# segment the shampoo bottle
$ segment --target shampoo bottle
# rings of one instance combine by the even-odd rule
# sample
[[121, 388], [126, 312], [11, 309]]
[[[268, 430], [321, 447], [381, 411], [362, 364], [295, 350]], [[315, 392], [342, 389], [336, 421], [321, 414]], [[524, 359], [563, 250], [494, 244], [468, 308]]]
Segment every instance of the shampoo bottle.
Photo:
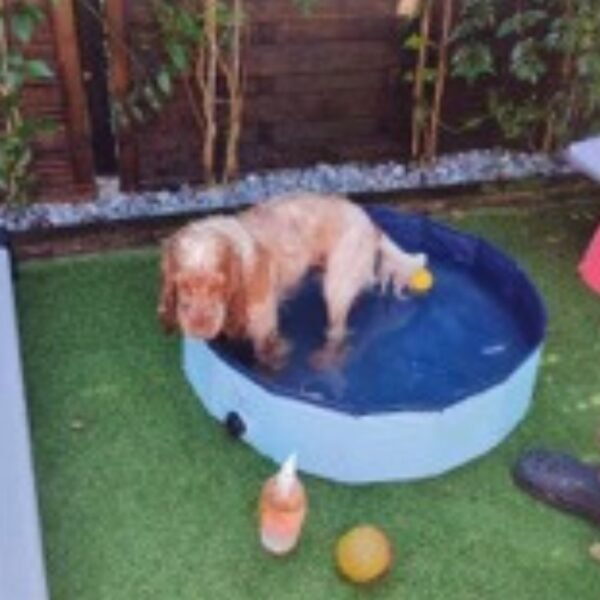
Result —
[[281, 555], [288, 553], [295, 547], [299, 540], [307, 509], [307, 496], [303, 485], [297, 475], [295, 455], [291, 455], [284, 463], [276, 474], [267, 480], [262, 489], [259, 506], [261, 543], [266, 550], [274, 554]]

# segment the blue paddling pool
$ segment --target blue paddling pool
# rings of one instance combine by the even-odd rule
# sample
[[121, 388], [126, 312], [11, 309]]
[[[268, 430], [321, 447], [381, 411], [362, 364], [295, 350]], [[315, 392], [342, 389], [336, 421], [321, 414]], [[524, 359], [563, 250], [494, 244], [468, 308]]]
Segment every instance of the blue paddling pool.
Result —
[[375, 222], [408, 251], [427, 252], [436, 282], [430, 293], [399, 298], [374, 291], [363, 294], [350, 316], [351, 335], [344, 364], [329, 370], [315, 371], [310, 364], [310, 355], [322, 345], [326, 318], [318, 280], [309, 277], [295, 297], [281, 308], [282, 332], [293, 342], [294, 350], [287, 366], [275, 374], [264, 373], [254, 364], [249, 347], [222, 342], [208, 344], [192, 339], [184, 339], [184, 366], [189, 379], [208, 411], [263, 454], [279, 462], [292, 452], [298, 452], [300, 469], [326, 478], [349, 483], [415, 479], [440, 474], [488, 451], [502, 440], [523, 417], [531, 400], [544, 336], [546, 318], [543, 303], [528, 277], [512, 260], [486, 242], [418, 216], [409, 216], [378, 206], [368, 211]]

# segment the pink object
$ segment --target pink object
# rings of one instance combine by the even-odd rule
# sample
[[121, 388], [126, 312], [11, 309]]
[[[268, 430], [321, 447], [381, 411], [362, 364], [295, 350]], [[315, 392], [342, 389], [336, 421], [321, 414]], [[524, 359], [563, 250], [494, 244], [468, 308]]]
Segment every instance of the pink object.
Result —
[[588, 286], [597, 293], [600, 294], [600, 228], [598, 228], [579, 265], [579, 273]]
[[[600, 136], [596, 136], [570, 145], [566, 152], [566, 157], [572, 166], [586, 174], [590, 177], [600, 182]], [[591, 289], [600, 294], [600, 228], [598, 228], [579, 265], [579, 271], [583, 279]]]

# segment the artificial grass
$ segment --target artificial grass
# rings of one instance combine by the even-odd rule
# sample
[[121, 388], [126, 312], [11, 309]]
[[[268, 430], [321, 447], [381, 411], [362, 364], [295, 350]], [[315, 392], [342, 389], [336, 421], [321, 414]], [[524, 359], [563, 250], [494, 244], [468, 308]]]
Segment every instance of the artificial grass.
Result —
[[[549, 306], [550, 322], [546, 351], [532, 411], [514, 434], [494, 452], [448, 475], [422, 482], [349, 488], [305, 476], [311, 510], [298, 552], [285, 559], [271, 558], [259, 548], [256, 523], [257, 495], [274, 466], [241, 443], [232, 441], [204, 412], [180, 373], [178, 340], [163, 337], [156, 323], [157, 255], [151, 250], [24, 264], [18, 284], [18, 302], [48, 569], [53, 600], [228, 600], [273, 598], [278, 600], [362, 598], [459, 599], [596, 599], [600, 588], [600, 567], [586, 551], [600, 533], [588, 524], [548, 508], [517, 491], [508, 475], [512, 463], [523, 449], [540, 444], [563, 448], [587, 459], [598, 459], [597, 432], [600, 422], [600, 299], [582, 287], [574, 268], [600, 214], [599, 206], [585, 205], [577, 209], [483, 210], [452, 216], [455, 226], [483, 235], [517, 257], [537, 283]], [[389, 533], [395, 549], [395, 566], [386, 579], [364, 590], [343, 582], [335, 572], [331, 553], [339, 534], [359, 522], [377, 523]]]

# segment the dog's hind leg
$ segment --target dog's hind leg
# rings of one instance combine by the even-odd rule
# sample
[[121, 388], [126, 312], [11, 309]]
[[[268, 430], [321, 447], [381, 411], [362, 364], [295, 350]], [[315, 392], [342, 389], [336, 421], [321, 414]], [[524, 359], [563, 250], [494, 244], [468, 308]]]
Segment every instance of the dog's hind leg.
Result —
[[328, 322], [324, 347], [313, 358], [314, 365], [322, 367], [337, 362], [343, 354], [344, 344], [348, 334], [347, 324], [350, 312], [355, 301], [362, 291], [373, 284], [377, 241], [374, 231], [359, 229], [346, 233], [329, 257], [325, 266], [323, 281], [323, 292], [326, 305]]

